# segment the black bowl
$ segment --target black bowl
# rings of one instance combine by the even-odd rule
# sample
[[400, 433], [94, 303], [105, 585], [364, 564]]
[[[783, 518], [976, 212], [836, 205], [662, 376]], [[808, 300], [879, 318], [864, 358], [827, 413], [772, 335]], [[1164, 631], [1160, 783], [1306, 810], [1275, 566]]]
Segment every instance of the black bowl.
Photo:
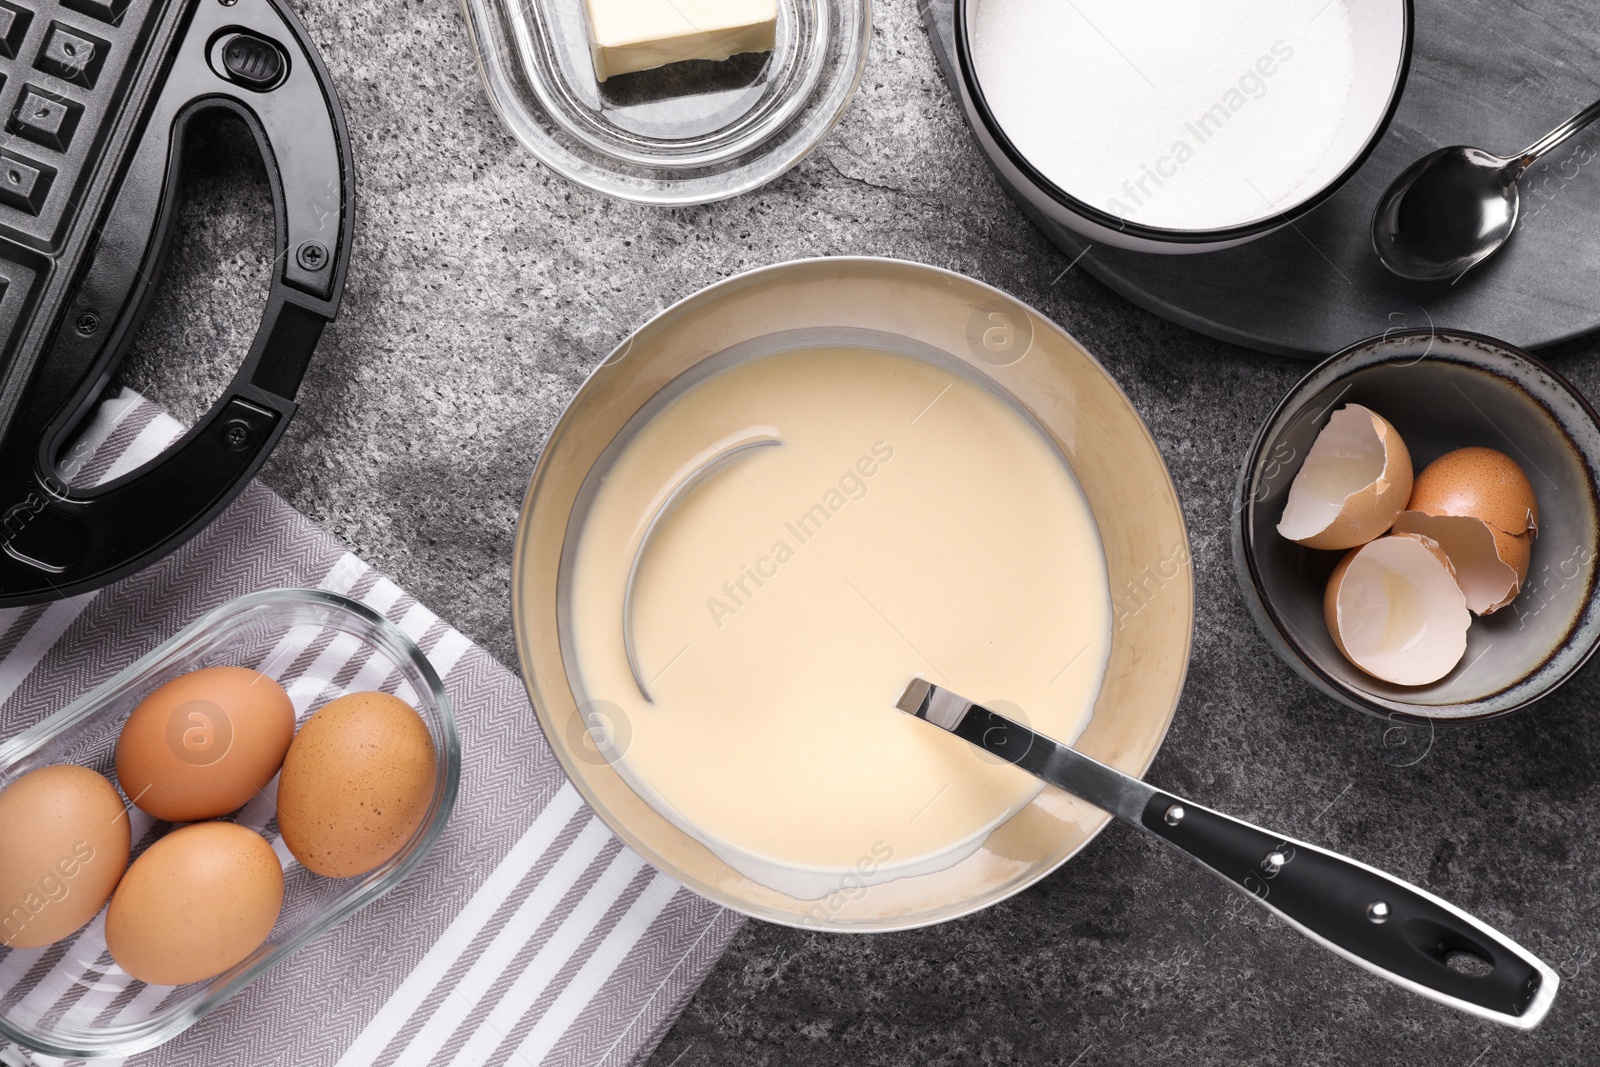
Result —
[[[1256, 436], [1241, 471], [1233, 533], [1236, 574], [1255, 621], [1279, 655], [1317, 688], [1352, 707], [1392, 719], [1465, 722], [1491, 718], [1527, 706], [1572, 676], [1600, 644], [1600, 609], [1594, 596], [1600, 531], [1600, 417], [1578, 391], [1547, 364], [1503, 342], [1465, 332], [1421, 330], [1392, 333], [1351, 346], [1317, 366], [1282, 401]], [[1291, 482], [1313, 440], [1335, 408], [1352, 402], [1366, 406], [1392, 422], [1411, 454], [1416, 471], [1444, 452], [1474, 444], [1495, 448], [1517, 460], [1533, 483], [1541, 516], [1528, 576], [1517, 599], [1494, 615], [1473, 618], [1462, 663], [1440, 681], [1412, 688], [1379, 681], [1351, 665], [1334, 645], [1324, 620], [1323, 599], [1329, 573], [1344, 553], [1310, 550], [1276, 533]]]

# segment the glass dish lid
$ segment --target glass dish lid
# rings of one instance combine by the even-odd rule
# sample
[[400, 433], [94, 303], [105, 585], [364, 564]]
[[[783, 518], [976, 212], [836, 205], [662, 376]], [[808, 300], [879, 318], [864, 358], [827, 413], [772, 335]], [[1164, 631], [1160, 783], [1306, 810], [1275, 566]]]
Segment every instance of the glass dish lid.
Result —
[[491, 102], [517, 139], [543, 163], [578, 185], [626, 200], [663, 205], [701, 204], [751, 191], [783, 174], [819, 143], [842, 114], [856, 88], [865, 62], [870, 29], [870, 0], [779, 0], [775, 47], [769, 53], [744, 53], [723, 61], [694, 60], [597, 81], [591, 57], [583, 0], [461, 0], [482, 78]]

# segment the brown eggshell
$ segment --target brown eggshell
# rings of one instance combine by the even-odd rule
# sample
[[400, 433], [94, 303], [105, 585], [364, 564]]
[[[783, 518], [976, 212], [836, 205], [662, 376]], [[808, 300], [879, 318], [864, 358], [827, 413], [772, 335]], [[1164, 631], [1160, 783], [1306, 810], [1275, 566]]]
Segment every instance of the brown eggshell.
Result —
[[176, 986], [205, 980], [224, 972], [248, 957], [266, 940], [278, 918], [284, 898], [284, 878], [276, 853], [258, 833], [234, 823], [208, 822], [177, 829], [154, 843], [129, 867], [111, 902], [106, 921], [106, 945], [118, 965], [132, 977], [153, 985]]
[[1425, 512], [1408, 510], [1402, 513], [1394, 525], [1394, 533], [1418, 533], [1437, 542], [1449, 558], [1470, 610], [1479, 615], [1488, 615], [1506, 606], [1517, 596], [1527, 575], [1531, 556], [1530, 534], [1509, 534], [1480, 519], [1468, 516], [1431, 515]]
[[[1412, 493], [1413, 474], [1410, 453], [1392, 424], [1368, 408], [1353, 403], [1337, 410], [1315, 439], [1291, 485], [1277, 531], [1284, 537], [1310, 548], [1340, 550], [1363, 544], [1386, 533]], [[1347, 462], [1353, 455], [1361, 458], [1356, 464]]]
[[220, 666], [193, 671], [165, 683], [142, 700], [124, 726], [116, 751], [117, 774], [124, 792], [139, 807], [156, 818], [174, 822], [195, 822], [226, 815], [256, 797], [277, 773], [293, 736], [296, 716], [289, 697], [276, 680], [242, 667]]
[[[1346, 659], [1355, 664], [1355, 660], [1345, 645], [1339, 618], [1339, 597], [1346, 574], [1365, 545], [1350, 549], [1338, 562], [1329, 576], [1324, 595], [1324, 613], [1325, 623], [1336, 646]], [[1424, 544], [1453, 575], [1453, 566], [1437, 542], [1427, 537], [1407, 532], [1394, 535], [1410, 537]]]
[[[1436, 541], [1421, 535], [1402, 533], [1380, 538], [1347, 553], [1331, 573], [1324, 597], [1324, 618], [1337, 648], [1353, 666], [1375, 677], [1400, 685], [1425, 685], [1446, 676], [1461, 660], [1471, 616], [1449, 559]], [[1410, 600], [1397, 606], [1396, 597]], [[1410, 628], [1396, 629], [1409, 621]]]
[[1526, 580], [1531, 561], [1531, 532], [1518, 535], [1509, 534], [1496, 528], [1494, 534], [1497, 554], [1502, 562], [1509, 566], [1516, 572], [1518, 590]]
[[126, 866], [130, 850], [130, 826], [121, 797], [106, 778], [82, 766], [57, 765], [31, 770], [0, 792], [0, 945], [18, 949], [40, 948], [66, 937], [93, 918], [113, 892]]
[[1479, 519], [1508, 534], [1537, 533], [1538, 505], [1532, 485], [1520, 466], [1507, 455], [1487, 447], [1468, 447], [1449, 452], [1433, 461], [1416, 476], [1407, 509], [1432, 515], [1467, 516]]
[[307, 869], [332, 877], [351, 877], [377, 868], [401, 850], [423, 820], [432, 797], [436, 773], [436, 757], [431, 735], [418, 713], [399, 698], [377, 692], [348, 694], [325, 705], [301, 727], [286, 757], [279, 782], [277, 808], [280, 833], [291, 852]]
[[1330, 636], [1341, 653], [1348, 661], [1352, 659], [1344, 644], [1338, 618], [1338, 598], [1344, 578], [1350, 567], [1360, 550], [1359, 546], [1348, 551], [1338, 562], [1331, 573], [1325, 589], [1324, 602], [1324, 618]]

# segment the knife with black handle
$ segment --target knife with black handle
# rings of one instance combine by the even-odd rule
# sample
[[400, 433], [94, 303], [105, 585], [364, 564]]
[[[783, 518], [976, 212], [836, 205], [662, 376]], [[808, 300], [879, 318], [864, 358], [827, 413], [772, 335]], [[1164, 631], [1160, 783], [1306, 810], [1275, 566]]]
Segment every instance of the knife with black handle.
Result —
[[1518, 1029], [1533, 1029], [1549, 1012], [1560, 982], [1555, 971], [1501, 933], [1432, 894], [1357, 861], [1191, 803], [1108, 766], [920, 678], [910, 683], [898, 706], [1179, 849], [1311, 939], [1397, 985], [1460, 1010]]

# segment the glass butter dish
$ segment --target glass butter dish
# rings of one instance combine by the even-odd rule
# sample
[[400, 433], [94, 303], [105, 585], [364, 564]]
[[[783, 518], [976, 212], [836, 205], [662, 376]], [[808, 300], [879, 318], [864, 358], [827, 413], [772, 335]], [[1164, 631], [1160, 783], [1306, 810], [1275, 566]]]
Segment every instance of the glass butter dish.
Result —
[[[431, 798], [420, 825], [397, 854], [365, 875], [337, 880], [315, 874], [296, 864], [276, 832], [272, 788], [229, 819], [266, 835], [284, 867], [285, 892], [281, 914], [266, 942], [238, 965], [210, 980], [177, 987], [144, 985], [117, 967], [106, 948], [104, 907], [86, 926], [54, 944], [34, 949], [0, 948], [0, 1035], [26, 1049], [66, 1059], [132, 1055], [170, 1040], [310, 942], [393, 888], [419, 864], [441, 833], [454, 807], [460, 775], [460, 748], [452, 707], [436, 672], [412, 639], [380, 614], [350, 598], [314, 589], [279, 589], [244, 596], [210, 612], [85, 696], [0, 746], [0, 790], [37, 767], [69, 763], [88, 767], [115, 782], [115, 748], [124, 723], [143, 697], [167, 681], [194, 670], [223, 665], [250, 667], [278, 680], [288, 693], [300, 723], [329, 701], [350, 692], [381, 690], [414, 706], [428, 728], [437, 760]], [[169, 828], [137, 809], [129, 809], [135, 854]], [[0, 1062], [17, 1062], [18, 1049], [7, 1049]]]
[[715, 201], [755, 189], [786, 172], [819, 143], [842, 114], [856, 88], [865, 62], [870, 31], [870, 0], [779, 0], [774, 50], [739, 54], [723, 61], [693, 60], [597, 80], [591, 54], [583, 0], [460, 0], [489, 100], [518, 140], [549, 168], [584, 187], [626, 200], [661, 205], [683, 205]]

